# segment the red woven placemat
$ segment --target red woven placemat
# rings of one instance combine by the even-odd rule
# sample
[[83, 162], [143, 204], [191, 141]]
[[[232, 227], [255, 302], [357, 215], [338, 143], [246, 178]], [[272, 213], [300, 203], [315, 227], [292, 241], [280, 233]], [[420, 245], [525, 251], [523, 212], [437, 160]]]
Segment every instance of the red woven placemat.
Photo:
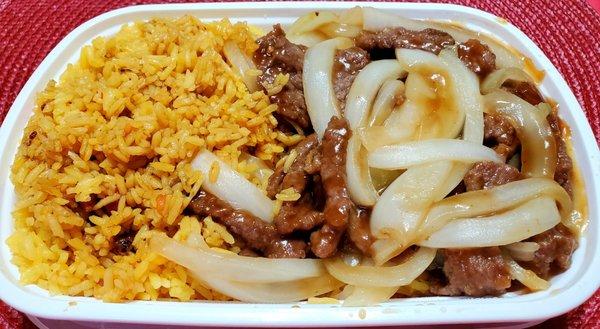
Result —
[[[600, 15], [585, 1], [567, 0], [563, 1], [545, 0], [541, 1], [533, 0], [520, 1], [504, 0], [452, 0], [447, 2], [461, 4], [481, 9], [505, 18], [522, 30], [539, 46], [563, 75], [584, 109], [596, 137], [600, 142]], [[136, 4], [174, 2], [186, 1], [126, 0], [87, 1], [83, 0], [40, 0], [0, 0], [0, 122], [2, 121], [16, 96], [28, 78], [51, 49], [69, 32], [88, 19], [113, 9]], [[600, 328], [600, 290], [593, 297], [580, 307], [563, 316], [545, 322], [539, 327]], [[0, 329], [35, 328], [32, 324], [21, 314], [0, 301]]]

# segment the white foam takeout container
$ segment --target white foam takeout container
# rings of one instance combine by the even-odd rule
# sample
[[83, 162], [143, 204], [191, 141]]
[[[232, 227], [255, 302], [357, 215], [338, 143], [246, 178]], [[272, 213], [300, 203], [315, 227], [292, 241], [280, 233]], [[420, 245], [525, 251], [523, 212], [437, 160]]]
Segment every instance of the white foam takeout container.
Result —
[[[463, 323], [523, 323], [543, 320], [566, 312], [582, 303], [594, 293], [600, 284], [599, 204], [600, 198], [600, 158], [598, 147], [583, 111], [561, 75], [537, 46], [521, 31], [498, 17], [475, 9], [448, 4], [295, 2], [291, 3], [249, 3], [152, 5], [128, 7], [103, 14], [83, 24], [66, 36], [43, 61], [22, 89], [11, 108], [0, 130], [0, 217], [0, 298], [24, 313], [43, 318], [69, 321], [135, 323], [163, 325], [250, 326], [341, 326], [454, 324]], [[23, 286], [18, 283], [19, 274], [17, 268], [11, 264], [11, 253], [5, 242], [13, 230], [12, 210], [16, 200], [13, 186], [9, 178], [10, 168], [25, 126], [32, 111], [36, 94], [43, 89], [49, 80], [57, 79], [68, 63], [76, 60], [83, 45], [88, 44], [97, 36], [114, 34], [124, 24], [157, 16], [180, 16], [188, 13], [205, 20], [216, 20], [226, 17], [265, 27], [278, 23], [288, 24], [298, 17], [312, 10], [340, 10], [357, 5], [377, 7], [409, 18], [449, 20], [463, 22], [468, 28], [494, 35], [532, 59], [536, 67], [547, 72], [540, 89], [542, 93], [550, 96], [558, 102], [561, 116], [571, 127], [576, 160], [585, 179], [589, 208], [589, 225], [574, 255], [571, 269], [552, 279], [551, 289], [526, 295], [510, 294], [495, 298], [473, 298], [439, 297], [395, 299], [377, 306], [360, 308], [335, 305], [309, 305], [305, 303], [279, 304], [251, 304], [232, 302], [196, 302], [140, 301], [116, 304], [83, 297], [53, 296], [36, 286]]]

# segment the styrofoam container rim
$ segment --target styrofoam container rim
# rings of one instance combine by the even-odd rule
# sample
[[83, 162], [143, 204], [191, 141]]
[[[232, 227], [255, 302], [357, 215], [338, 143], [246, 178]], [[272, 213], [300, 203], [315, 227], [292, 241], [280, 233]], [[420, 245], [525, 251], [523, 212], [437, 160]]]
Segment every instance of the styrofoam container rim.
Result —
[[[0, 298], [24, 313], [45, 318], [77, 321], [220, 326], [305, 326], [422, 325], [468, 323], [516, 323], [546, 319], [566, 312], [581, 304], [595, 292], [600, 284], [600, 257], [593, 257], [600, 253], [598, 215], [600, 179], [600, 157], [597, 144], [583, 111], [563, 78], [539, 48], [522, 32], [504, 20], [483, 11], [458, 5], [442, 4], [359, 2], [268, 2], [252, 3], [229, 3], [176, 4], [132, 6], [111, 11], [85, 22], [66, 36], [48, 55], [34, 72], [17, 97], [0, 129], [0, 214], [4, 220], [0, 229]], [[312, 10], [338, 10], [356, 6], [371, 6], [411, 18], [426, 18], [464, 22], [466, 27], [496, 36], [532, 59], [536, 67], [545, 71], [546, 75], [541, 85], [542, 92], [556, 100], [560, 108], [559, 114], [571, 127], [575, 158], [585, 179], [590, 222], [573, 257], [573, 263], [568, 271], [552, 279], [550, 290], [523, 295], [509, 294], [502, 297], [486, 298], [433, 297], [397, 299], [372, 307], [341, 307], [337, 305], [311, 305], [304, 303], [282, 304], [247, 304], [243, 303], [142, 301], [115, 304], [82, 297], [52, 296], [38, 287], [18, 285], [18, 270], [10, 262], [11, 253], [5, 242], [13, 228], [11, 212], [15, 201], [14, 188], [9, 178], [10, 168], [25, 126], [32, 110], [36, 93], [42, 90], [50, 79], [56, 79], [64, 69], [67, 63], [75, 60], [82, 46], [97, 36], [114, 34], [122, 24], [157, 16], [178, 16], [189, 13], [203, 19], [217, 19], [225, 17], [265, 26], [280, 22], [288, 23], [302, 14]]]

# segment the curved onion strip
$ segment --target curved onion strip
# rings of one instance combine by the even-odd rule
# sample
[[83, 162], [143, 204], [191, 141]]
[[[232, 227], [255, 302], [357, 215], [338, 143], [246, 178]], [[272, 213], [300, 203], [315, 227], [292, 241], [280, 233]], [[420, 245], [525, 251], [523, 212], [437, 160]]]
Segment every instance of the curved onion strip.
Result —
[[362, 8], [358, 6], [342, 11], [339, 15], [339, 19], [340, 23], [359, 26], [360, 27], [362, 27], [363, 23], [363, 19]]
[[377, 93], [385, 81], [392, 79], [397, 79], [407, 74], [396, 60], [378, 60], [370, 63], [361, 70], [355, 78], [349, 91], [346, 100], [344, 115], [348, 122], [351, 129], [354, 130], [365, 125]]
[[257, 178], [261, 182], [266, 182], [271, 175], [275, 172], [262, 160], [245, 152], [242, 152], [239, 158], [240, 161], [244, 161], [248, 164], [256, 166], [258, 168], [253, 172], [251, 173], [251, 177]]
[[362, 146], [358, 135], [352, 135], [348, 142], [346, 161], [346, 168], [347, 186], [349, 194], [353, 201], [362, 206], [370, 206], [374, 205], [378, 198], [378, 194], [375, 188], [372, 180], [367, 162], [367, 156], [366, 151]]
[[[243, 302], [256, 303], [282, 303], [300, 301], [316, 296], [324, 294], [338, 288], [344, 285], [329, 275], [325, 275], [318, 277], [286, 282], [260, 283], [250, 283], [225, 280], [218, 277], [218, 275], [211, 274], [198, 278], [213, 289]], [[196, 272], [191, 273], [198, 277]]]
[[318, 31], [311, 31], [300, 34], [294, 35], [286, 35], [286, 38], [291, 42], [297, 44], [303, 45], [309, 47], [311, 47], [321, 42], [326, 40], [328, 38], [324, 34]]
[[512, 182], [486, 190], [472, 191], [445, 198], [434, 205], [427, 215], [419, 233], [420, 239], [425, 239], [448, 223], [449, 221], [464, 218], [482, 216], [512, 208], [532, 199], [540, 197], [550, 197], [558, 203], [561, 218], [564, 222], [569, 219], [573, 208], [571, 199], [564, 189], [552, 179], [542, 178], [531, 178]]
[[476, 143], [483, 143], [483, 111], [483, 101], [480, 94], [478, 77], [464, 65], [464, 63], [457, 57], [455, 53], [449, 50], [442, 50], [439, 55], [440, 59], [446, 64], [450, 81], [447, 82], [454, 95], [455, 106], [465, 111], [465, 122], [463, 130], [463, 139], [469, 141]]
[[526, 81], [533, 82], [532, 78], [524, 71], [521, 69], [513, 67], [501, 69], [495, 71], [491, 73], [482, 81], [481, 86], [481, 90], [482, 94], [486, 94], [494, 90], [499, 88], [508, 80]]
[[550, 286], [549, 282], [537, 276], [533, 271], [522, 268], [518, 263], [509, 256], [503, 253], [503, 257], [508, 266], [508, 268], [512, 278], [517, 280], [527, 287], [533, 291], [544, 290], [549, 288]]
[[326, 24], [319, 27], [319, 30], [331, 38], [334, 37], [344, 37], [353, 38], [357, 36], [362, 31], [361, 28], [355, 25], [346, 24], [344, 23], [332, 22]]
[[383, 126], [375, 126], [357, 130], [363, 145], [367, 150], [371, 150], [381, 146], [395, 144], [408, 141], [414, 138], [418, 132], [420, 127], [424, 126], [424, 121], [426, 114], [426, 109], [412, 100], [408, 99], [400, 106], [395, 108], [385, 122]]
[[330, 274], [337, 279], [347, 284], [364, 287], [396, 287], [409, 284], [427, 269], [435, 257], [436, 253], [436, 249], [426, 248], [419, 248], [409, 259], [398, 265], [392, 266], [366, 266], [362, 265], [354, 266], [347, 265], [342, 259], [338, 257], [324, 261], [325, 266]]
[[553, 227], [560, 222], [560, 216], [553, 199], [545, 197], [529, 201], [516, 208], [497, 215], [486, 217], [454, 219], [423, 241], [417, 243], [417, 245], [434, 248], [468, 248], [504, 245], [524, 240], [532, 236], [543, 232]]
[[445, 180], [453, 168], [452, 163], [444, 161], [409, 168], [392, 183], [383, 193], [373, 208], [370, 225], [372, 234], [378, 239], [372, 245], [374, 260], [377, 266], [382, 264], [400, 253], [414, 242], [426, 212], [434, 202], [443, 198], [445, 191], [443, 184], [438, 183]]
[[534, 242], [516, 242], [511, 244], [504, 246], [504, 249], [507, 250], [512, 257], [514, 259], [522, 261], [531, 261], [535, 258], [535, 253], [540, 247], [538, 243]]
[[242, 79], [244, 83], [250, 92], [254, 92], [260, 90], [260, 87], [255, 76], [251, 76], [246, 73], [250, 70], [256, 69], [256, 67], [251, 59], [240, 50], [236, 43], [229, 41], [223, 45], [223, 52], [225, 56], [235, 69]]
[[370, 116], [367, 123], [367, 126], [378, 126], [383, 124], [393, 110], [395, 104], [404, 97], [404, 93], [405, 87], [402, 81], [393, 79], [384, 82], [377, 94], [377, 96], [374, 101]]
[[303, 86], [307, 108], [313, 127], [319, 138], [322, 138], [328, 123], [333, 116], [339, 116], [340, 112], [333, 86], [333, 79], [332, 75], [335, 51], [337, 49], [348, 47], [352, 45], [352, 41], [347, 38], [337, 38], [324, 41], [308, 49], [304, 58], [303, 75]]
[[402, 169], [417, 165], [439, 161], [454, 161], [468, 163], [473, 163], [483, 161], [491, 161], [499, 163], [504, 163], [503, 159], [493, 150], [480, 144], [461, 140], [451, 139], [433, 139], [429, 140], [410, 142], [396, 145], [384, 146], [376, 149], [369, 153], [368, 162], [370, 167], [385, 169]]
[[486, 95], [486, 101], [490, 104], [494, 111], [510, 118], [517, 131], [517, 136], [521, 142], [521, 151], [522, 173], [529, 177], [542, 177], [553, 178], [555, 172], [557, 160], [557, 152], [554, 137], [544, 112], [535, 107], [516, 96], [503, 90], [497, 90]]
[[416, 71], [420, 68], [426, 68], [430, 71], [435, 71], [444, 70], [445, 68], [439, 57], [432, 53], [426, 51], [415, 49], [411, 49], [399, 48], [395, 50], [396, 58], [402, 67], [406, 70], [410, 72]]
[[352, 287], [353, 289], [352, 293], [348, 297], [344, 299], [342, 306], [347, 307], [359, 307], [370, 306], [375, 305], [388, 300], [395, 294], [399, 287], [362, 287], [358, 286], [356, 287]]
[[319, 12], [311, 12], [305, 15], [300, 17], [291, 25], [287, 31], [287, 35], [296, 35], [315, 30], [326, 24], [339, 21], [337, 15], [331, 12], [325, 11]]
[[375, 31], [387, 28], [402, 27], [411, 30], [422, 30], [427, 28], [431, 28], [443, 31], [450, 34], [457, 42], [464, 42], [470, 39], [477, 39], [482, 41], [489, 46], [492, 51], [496, 56], [496, 64], [498, 68], [512, 67], [516, 67], [520, 68], [524, 67], [524, 60], [523, 56], [506, 45], [498, 41], [494, 38], [486, 35], [480, 32], [475, 32], [455, 26], [439, 22], [429, 21], [414, 20], [387, 13], [377, 9], [367, 7], [362, 9], [363, 13], [363, 29], [371, 31]]
[[[192, 167], [202, 173], [205, 178], [202, 184], [202, 188], [213, 194], [222, 200], [227, 202], [235, 208], [246, 210], [258, 217], [267, 222], [272, 222], [273, 218], [273, 201], [266, 196], [260, 189], [234, 170], [227, 164], [212, 153], [206, 150], [202, 150], [191, 163]], [[218, 164], [219, 172], [216, 181], [212, 182], [208, 177], [214, 163]]]
[[176, 263], [196, 272], [206, 275], [214, 275], [223, 279], [243, 282], [262, 283], [291, 281], [322, 276], [327, 273], [320, 259], [275, 259], [259, 257], [248, 257], [211, 250], [205, 243], [196, 241], [197, 248], [183, 244], [162, 234], [154, 234], [150, 240], [150, 249], [154, 252], [158, 253]]

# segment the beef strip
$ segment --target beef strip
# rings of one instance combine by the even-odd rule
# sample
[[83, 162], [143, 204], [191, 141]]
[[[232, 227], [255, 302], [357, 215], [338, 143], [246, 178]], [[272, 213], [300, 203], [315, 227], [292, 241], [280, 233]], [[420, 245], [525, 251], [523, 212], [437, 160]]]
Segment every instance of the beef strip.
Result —
[[467, 191], [472, 191], [476, 190], [487, 189], [521, 179], [522, 176], [518, 169], [506, 164], [500, 164], [492, 162], [478, 162], [468, 171], [463, 180]]
[[[432, 286], [432, 293], [440, 295], [467, 295], [471, 296], [498, 295], [504, 293], [511, 285], [511, 277], [505, 262], [498, 247], [487, 247], [485, 248], [459, 249], [445, 249], [441, 251], [444, 260], [443, 271], [448, 281], [445, 286]], [[520, 179], [521, 175], [517, 169], [509, 165], [490, 162], [481, 162], [474, 165], [465, 176], [464, 180], [467, 191], [486, 189]]]
[[486, 77], [490, 73], [496, 69], [495, 59], [496, 57], [489, 47], [476, 39], [470, 39], [465, 42], [458, 45], [458, 56], [465, 65], [482, 79]]
[[560, 118], [555, 113], [551, 113], [547, 119], [550, 125], [555, 141], [557, 148], [557, 163], [555, 171], [554, 180], [558, 183], [572, 196], [573, 194], [571, 180], [571, 175], [573, 167], [572, 159], [570, 157], [567, 152], [567, 147], [565, 142], [562, 137]]
[[321, 176], [324, 190], [326, 195], [326, 199], [324, 211], [325, 223], [320, 230], [313, 232], [310, 237], [311, 245], [311, 249], [315, 255], [321, 258], [325, 258], [333, 256], [337, 250], [337, 246], [352, 216], [358, 217], [358, 211], [355, 205], [350, 198], [346, 186], [346, 180], [345, 163], [347, 143], [351, 133], [346, 120], [338, 117], [332, 117], [324, 134], [322, 145], [322, 155]]
[[438, 30], [429, 28], [419, 31], [408, 30], [401, 27], [395, 28], [385, 28], [379, 31], [374, 32], [366, 31], [362, 31], [355, 39], [355, 44], [359, 47], [367, 50], [388, 49], [402, 48], [411, 49], [418, 49], [428, 51], [437, 54], [444, 48], [455, 44], [455, 40], [448, 33]]
[[370, 217], [370, 213], [367, 209], [359, 208], [357, 216], [351, 216], [349, 220], [347, 232], [350, 239], [357, 248], [364, 254], [370, 254], [370, 248], [374, 240], [373, 236], [371, 235], [369, 219]]
[[488, 247], [486, 248], [464, 249], [448, 249], [440, 250], [444, 260], [443, 271], [447, 278], [448, 284], [442, 287], [433, 285], [431, 291], [437, 295], [461, 295], [463, 294], [471, 296], [497, 295], [503, 293], [511, 284], [511, 277], [505, 262], [498, 247]]
[[537, 105], [540, 103], [544, 102], [544, 98], [538, 90], [534, 83], [526, 81], [508, 80], [502, 84], [502, 89], [503, 89], [521, 98], [527, 102], [533, 105]]
[[280, 25], [275, 25], [272, 31], [257, 40], [258, 48], [254, 54], [254, 61], [257, 66], [263, 73], [257, 78], [261, 85], [274, 83], [277, 74], [289, 74], [289, 81], [280, 92], [274, 95], [270, 96], [271, 101], [278, 105], [277, 113], [286, 120], [292, 122], [305, 129], [310, 127], [310, 120], [304, 99], [302, 79], [302, 75], [303, 61], [306, 47], [292, 43], [285, 37], [285, 34]]
[[282, 234], [289, 234], [295, 231], [309, 231], [324, 222], [324, 214], [316, 209], [315, 205], [312, 201], [312, 197], [310, 193], [306, 193], [296, 202], [284, 202], [279, 212], [274, 221], [274, 223], [278, 231]]
[[520, 144], [516, 131], [507, 118], [499, 114], [490, 114], [484, 113], [484, 143], [486, 146], [491, 147], [506, 161], [510, 159], [516, 152]]
[[201, 216], [210, 216], [216, 219], [227, 227], [232, 232], [242, 238], [246, 243], [248, 247], [262, 251], [267, 257], [274, 258], [302, 258], [306, 257], [306, 244], [300, 240], [290, 240], [281, 238], [274, 225], [265, 222], [246, 211], [235, 209], [225, 202], [213, 195], [205, 191], [200, 191], [190, 203], [189, 208], [195, 213]]
[[358, 72], [368, 64], [370, 60], [369, 53], [363, 49], [356, 47], [352, 47], [347, 49], [337, 51], [333, 68], [334, 74], [334, 83], [333, 83], [335, 94], [339, 104], [345, 104], [346, 98], [352, 84]]
[[530, 269], [543, 278], [548, 278], [551, 274], [564, 271], [569, 268], [571, 255], [577, 247], [577, 241], [574, 235], [563, 224], [559, 224], [549, 230], [535, 236], [528, 240], [538, 243], [540, 248], [535, 252], [533, 261], [527, 262], [523, 262], [524, 266]]

